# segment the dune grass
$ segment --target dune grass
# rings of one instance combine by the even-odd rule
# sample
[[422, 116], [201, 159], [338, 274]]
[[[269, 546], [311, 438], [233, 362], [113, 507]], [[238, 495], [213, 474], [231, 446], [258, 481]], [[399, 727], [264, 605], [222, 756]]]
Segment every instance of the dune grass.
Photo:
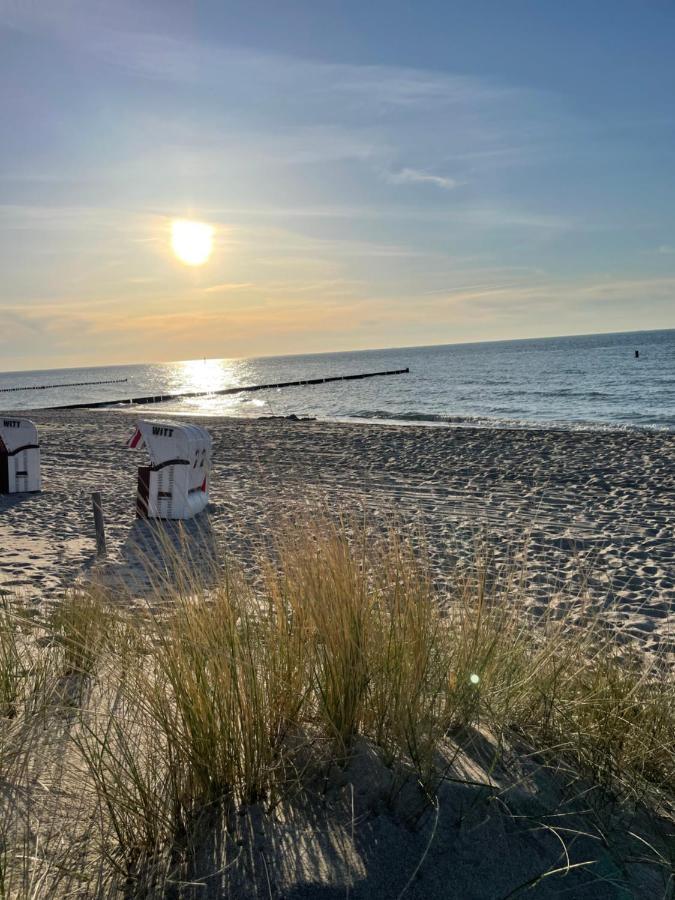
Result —
[[[0, 898], [67, 895], [80, 889], [87, 896], [159, 896], [194, 851], [201, 824], [216, 807], [232, 817], [252, 803], [270, 808], [318, 773], [346, 764], [356, 740], [368, 740], [387, 767], [415, 781], [430, 804], [444, 776], [442, 749], [449, 739], [470, 727], [485, 729], [503, 743], [516, 739], [553, 764], [562, 760], [609, 797], [656, 810], [675, 793], [675, 684], [665, 660], [650, 660], [620, 645], [603, 627], [601, 617], [579, 599], [575, 618], [530, 617], [516, 569], [495, 581], [485, 560], [455, 578], [450, 596], [440, 596], [420, 554], [395, 533], [376, 540], [367, 530], [334, 526], [325, 521], [281, 533], [272, 556], [260, 560], [255, 579], [228, 566], [209, 564], [207, 574], [174, 550], [171, 565], [154, 568], [155, 594], [146, 607], [133, 610], [122, 598], [100, 588], [75, 591], [62, 606], [43, 618], [26, 615], [18, 602], [0, 608], [0, 814]], [[69, 828], [60, 830], [49, 800], [60, 791]], [[29, 806], [18, 797], [34, 796]]]

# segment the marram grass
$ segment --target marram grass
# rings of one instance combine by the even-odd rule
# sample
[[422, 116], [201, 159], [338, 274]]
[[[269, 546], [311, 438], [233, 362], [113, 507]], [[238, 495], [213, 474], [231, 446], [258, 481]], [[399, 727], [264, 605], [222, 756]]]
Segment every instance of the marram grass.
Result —
[[[251, 803], [271, 807], [312, 774], [345, 763], [357, 739], [370, 742], [387, 766], [411, 774], [431, 803], [443, 774], [441, 750], [447, 738], [475, 725], [506, 741], [513, 735], [550, 762], [563, 761], [609, 794], [656, 808], [675, 791], [675, 686], [665, 661], [643, 659], [619, 645], [592, 610], [574, 619], [529, 616], [517, 571], [489, 589], [484, 565], [456, 578], [450, 596], [440, 595], [418, 554], [393, 532], [385, 539], [323, 522], [285, 532], [278, 537], [274, 559], [261, 559], [253, 581], [227, 566], [212, 566], [207, 578], [178, 553], [168, 564], [154, 569], [154, 596], [140, 612], [102, 588], [74, 592], [62, 606], [40, 621], [5, 601], [0, 613], [0, 897], [162, 895], [163, 883], [195, 849], [199, 824], [217, 807], [232, 816]], [[57, 796], [68, 827], [60, 829]]]

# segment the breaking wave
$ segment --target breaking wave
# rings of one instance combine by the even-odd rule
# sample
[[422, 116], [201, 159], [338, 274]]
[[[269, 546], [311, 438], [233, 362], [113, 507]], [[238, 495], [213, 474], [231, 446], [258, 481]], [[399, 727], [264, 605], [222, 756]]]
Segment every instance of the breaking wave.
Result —
[[662, 421], [650, 421], [643, 423], [602, 423], [587, 421], [572, 421], [559, 419], [535, 420], [495, 416], [445, 415], [422, 412], [397, 412], [382, 410], [360, 410], [342, 418], [357, 419], [367, 421], [444, 426], [462, 428], [482, 428], [528, 430], [548, 430], [552, 429], [582, 431], [668, 431], [675, 428], [675, 417], [662, 417]]

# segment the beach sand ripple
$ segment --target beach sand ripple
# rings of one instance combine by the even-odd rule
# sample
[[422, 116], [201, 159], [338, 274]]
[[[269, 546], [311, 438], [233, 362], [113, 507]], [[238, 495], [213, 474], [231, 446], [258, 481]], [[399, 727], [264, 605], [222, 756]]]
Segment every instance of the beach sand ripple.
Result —
[[[224, 541], [228, 550], [245, 560], [279, 521], [322, 504], [331, 511], [366, 512], [373, 523], [393, 522], [423, 532], [438, 580], [447, 579], [452, 563], [472, 560], [477, 544], [506, 565], [517, 549], [525, 561], [526, 589], [535, 609], [569, 602], [573, 594], [591, 596], [606, 607], [607, 619], [649, 647], [672, 647], [675, 598], [675, 434], [659, 432], [478, 429], [279, 420], [193, 419], [205, 423], [215, 439], [210, 511], [191, 529]], [[138, 558], [152, 546], [152, 525], [135, 521], [136, 468], [146, 460], [124, 447], [135, 420], [127, 413], [107, 411], [46, 411], [31, 414], [40, 429], [43, 458], [43, 494], [0, 498], [0, 592], [20, 592], [36, 600], [56, 598], [76, 579], [96, 565], [90, 493], [102, 491], [109, 552], [108, 568], [123, 577], [139, 571]]]

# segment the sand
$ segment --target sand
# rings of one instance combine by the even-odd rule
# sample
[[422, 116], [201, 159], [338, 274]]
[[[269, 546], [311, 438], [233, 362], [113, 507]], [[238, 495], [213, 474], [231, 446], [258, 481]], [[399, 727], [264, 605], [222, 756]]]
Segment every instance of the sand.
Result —
[[[608, 623], [645, 649], [673, 650], [673, 609], [675, 598], [675, 435], [665, 433], [520, 431], [277, 420], [193, 419], [206, 425], [215, 439], [210, 508], [184, 530], [205, 552], [217, 545], [248, 564], [277, 522], [320, 507], [350, 513], [365, 511], [373, 524], [395, 521], [411, 534], [424, 536], [441, 592], [456, 568], [472, 564], [477, 549], [491, 553], [494, 566], [514, 560], [526, 571], [525, 588], [533, 610], [554, 606], [569, 617], [589, 596], [602, 606]], [[471, 898], [544, 897], [613, 898], [668, 896], [672, 825], [618, 806], [609, 816], [605, 798], [560, 766], [553, 770], [525, 748], [496, 746], [488, 734], [472, 729], [464, 737], [435, 804], [418, 820], [421, 803], [413, 785], [400, 794], [389, 771], [365, 744], [324, 784], [268, 814], [250, 806], [231, 832], [212, 822], [190, 874], [198, 897], [353, 898]], [[54, 604], [68, 587], [92, 576], [126, 584], [141, 598], [146, 587], [139, 555], [150, 550], [158, 533], [180, 534], [181, 528], [135, 520], [136, 467], [146, 459], [125, 449], [137, 417], [113, 411], [32, 412], [41, 434], [44, 490], [41, 494], [0, 498], [0, 593], [19, 593], [35, 604]], [[102, 492], [107, 529], [108, 559], [97, 563], [90, 498], [94, 489]], [[62, 798], [66, 808], [82, 792], [80, 783]], [[49, 793], [49, 782], [36, 777], [35, 790]], [[62, 751], [43, 754], [45, 761], [63, 758]], [[56, 812], [50, 826], [57, 829], [61, 820]]]
[[[320, 504], [351, 513], [364, 510], [373, 523], [396, 520], [404, 529], [422, 530], [440, 583], [453, 569], [474, 559], [477, 545], [491, 553], [495, 566], [517, 554], [527, 573], [526, 590], [534, 609], [574, 606], [576, 597], [592, 597], [627, 639], [637, 639], [647, 648], [675, 649], [673, 614], [675, 603], [675, 435], [661, 432], [470, 429], [272, 419], [246, 420], [193, 417], [207, 426], [215, 441], [210, 508], [192, 528], [216, 536], [226, 549], [245, 561], [277, 520]], [[97, 565], [90, 494], [98, 489], [103, 495], [109, 558], [104, 571], [128, 581], [138, 575], [138, 552], [152, 543], [154, 524], [135, 520], [136, 469], [146, 458], [125, 448], [137, 417], [124, 411], [33, 411], [42, 444], [43, 493], [0, 498], [0, 592], [19, 592], [35, 602], [55, 600], [77, 579], [103, 567]]]

